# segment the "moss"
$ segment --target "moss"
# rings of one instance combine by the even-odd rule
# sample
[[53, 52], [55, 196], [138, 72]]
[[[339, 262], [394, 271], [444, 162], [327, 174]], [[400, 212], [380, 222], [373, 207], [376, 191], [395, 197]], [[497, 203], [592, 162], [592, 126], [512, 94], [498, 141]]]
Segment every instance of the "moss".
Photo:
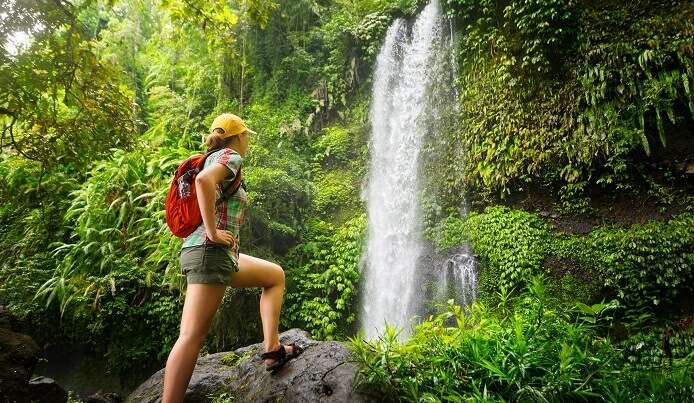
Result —
[[252, 356], [252, 352], [246, 352], [242, 354], [238, 354], [235, 352], [230, 352], [221, 358], [221, 363], [227, 366], [231, 367], [236, 366], [246, 361]]
[[235, 396], [229, 393], [225, 388], [221, 388], [221, 389], [207, 396], [208, 400], [212, 403], [231, 403], [236, 400]]

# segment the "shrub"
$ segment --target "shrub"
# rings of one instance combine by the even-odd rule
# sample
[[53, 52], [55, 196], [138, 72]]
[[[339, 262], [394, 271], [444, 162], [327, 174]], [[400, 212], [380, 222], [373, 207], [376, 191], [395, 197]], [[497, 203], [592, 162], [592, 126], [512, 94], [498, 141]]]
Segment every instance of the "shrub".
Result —
[[513, 308], [508, 310], [500, 309], [500, 315], [479, 304], [473, 305], [467, 314], [458, 306], [449, 306], [448, 311], [418, 325], [411, 339], [405, 342], [398, 341], [396, 329], [389, 329], [377, 340], [367, 341], [357, 338], [350, 340], [360, 368], [357, 378], [360, 387], [393, 401], [463, 401], [470, 400], [537, 401], [592, 400], [602, 394], [602, 382], [611, 376], [618, 352], [610, 340], [596, 337], [598, 327], [609, 325], [611, 319], [609, 315], [615, 304], [611, 303], [564, 310], [548, 305], [541, 280], [534, 279], [529, 291], [513, 301]]
[[[572, 235], [550, 231], [550, 226], [535, 214], [496, 206], [485, 209], [484, 213], [472, 213], [465, 219], [449, 216], [427, 232], [439, 250], [469, 242], [483, 265], [479, 285], [483, 300], [489, 303], [495, 302], [497, 293], [502, 287], [508, 290], [525, 287], [529, 276], [546, 272], [558, 277], [551, 285], [553, 292], [559, 294], [570, 289], [574, 299], [579, 292], [584, 296], [578, 299], [586, 301], [598, 293], [600, 287], [607, 292], [613, 292], [616, 298], [629, 307], [666, 305], [671, 306], [685, 293], [691, 290], [694, 262], [694, 213], [684, 212], [664, 222], [658, 221], [624, 227], [599, 227], [585, 235]], [[546, 267], [548, 258], [573, 265], [573, 272], [555, 273], [556, 268]], [[566, 296], [556, 295], [561, 300], [567, 300]]]
[[[359, 368], [356, 380], [358, 387], [386, 401], [600, 401], [684, 401], [689, 399], [694, 388], [691, 372], [694, 368], [694, 354], [690, 350], [678, 353], [670, 362], [656, 360], [635, 368], [628, 352], [625, 360], [621, 346], [611, 338], [609, 332], [613, 327], [613, 313], [619, 306], [616, 301], [589, 306], [579, 303], [572, 307], [554, 305], [549, 302], [541, 278], [533, 278], [527, 291], [492, 310], [481, 304], [475, 304], [466, 310], [450, 304], [446, 312], [421, 323], [408, 341], [399, 341], [397, 329], [388, 328], [378, 339], [367, 341], [359, 337], [350, 340]], [[646, 335], [649, 350], [658, 342]], [[688, 342], [676, 341], [678, 347], [691, 345], [691, 331]], [[626, 343], [626, 352], [633, 349], [635, 339]]]
[[482, 213], [472, 213], [464, 220], [452, 216], [441, 221], [429, 234], [434, 237], [435, 245], [441, 249], [461, 244], [468, 240], [479, 257], [483, 266], [479, 281], [479, 286], [483, 299], [491, 302], [501, 286], [509, 290], [514, 288], [523, 287], [531, 276], [540, 273], [542, 260], [547, 253], [546, 244], [551, 238], [548, 226], [540, 218], [533, 214], [503, 207], [489, 207]]
[[360, 215], [345, 223], [342, 227], [335, 229], [328, 223], [319, 223], [318, 234], [306, 241], [294, 250], [290, 259], [290, 268], [287, 273], [289, 282], [284, 320], [287, 324], [296, 324], [312, 332], [315, 338], [330, 339], [348, 333], [349, 327], [355, 320], [355, 304], [360, 274], [359, 264], [366, 227], [366, 215]]

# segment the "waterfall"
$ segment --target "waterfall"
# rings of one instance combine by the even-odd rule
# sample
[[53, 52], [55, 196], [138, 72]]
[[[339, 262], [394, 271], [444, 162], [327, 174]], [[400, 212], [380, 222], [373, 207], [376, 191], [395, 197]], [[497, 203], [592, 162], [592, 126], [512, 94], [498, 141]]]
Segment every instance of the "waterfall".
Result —
[[[372, 128], [370, 144], [371, 162], [366, 192], [368, 223], [360, 323], [366, 337], [371, 338], [382, 332], [385, 323], [404, 329], [404, 336], [409, 332], [411, 319], [421, 311], [422, 296], [417, 283], [417, 263], [423, 251], [421, 214], [419, 203], [421, 157], [420, 151], [426, 137], [437, 134], [433, 122], [442, 104], [455, 102], [449, 97], [443, 100], [442, 93], [448, 95], [453, 84], [450, 75], [452, 42], [437, 0], [432, 0], [411, 25], [405, 19], [396, 19], [389, 28], [376, 61], [370, 117]], [[439, 91], [443, 85], [449, 89]]]
[[466, 247], [465, 250], [457, 253], [446, 260], [438, 272], [437, 295], [439, 301], [444, 301], [452, 299], [462, 306], [466, 307], [476, 300], [476, 287], [477, 283], [476, 262]]

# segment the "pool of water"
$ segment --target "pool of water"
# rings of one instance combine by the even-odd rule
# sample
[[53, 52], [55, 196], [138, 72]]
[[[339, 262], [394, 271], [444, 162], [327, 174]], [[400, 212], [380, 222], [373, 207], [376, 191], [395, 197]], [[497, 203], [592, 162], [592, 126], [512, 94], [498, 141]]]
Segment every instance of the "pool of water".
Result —
[[124, 398], [138, 386], [158, 370], [162, 368], [163, 364], [157, 362], [147, 363], [123, 376], [110, 372], [106, 365], [106, 358], [95, 354], [84, 346], [69, 344], [47, 346], [43, 352], [43, 358], [37, 365], [34, 371], [35, 375], [50, 377], [66, 390], [83, 397], [99, 392], [104, 393], [117, 393]]

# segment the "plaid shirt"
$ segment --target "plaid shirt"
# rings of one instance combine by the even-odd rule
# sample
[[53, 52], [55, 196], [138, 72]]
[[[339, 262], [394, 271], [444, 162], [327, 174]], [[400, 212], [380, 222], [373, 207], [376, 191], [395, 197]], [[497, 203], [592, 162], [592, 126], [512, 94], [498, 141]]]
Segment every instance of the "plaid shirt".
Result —
[[[216, 228], [229, 231], [234, 237], [235, 241], [231, 247], [234, 255], [238, 263], [239, 243], [239, 234], [242, 223], [243, 224], [248, 203], [246, 192], [242, 187], [225, 201], [216, 203], [221, 197], [223, 188], [222, 184], [215, 185], [215, 216]], [[204, 166], [205, 168], [216, 162], [226, 166], [229, 170], [230, 174], [223, 182], [224, 187], [230, 185], [242, 164], [242, 158], [238, 153], [230, 149], [226, 148], [215, 152], [210, 155], [205, 162]], [[209, 243], [214, 243], [207, 238], [205, 228], [203, 223], [190, 235], [183, 240], [182, 248], [192, 247]]]

